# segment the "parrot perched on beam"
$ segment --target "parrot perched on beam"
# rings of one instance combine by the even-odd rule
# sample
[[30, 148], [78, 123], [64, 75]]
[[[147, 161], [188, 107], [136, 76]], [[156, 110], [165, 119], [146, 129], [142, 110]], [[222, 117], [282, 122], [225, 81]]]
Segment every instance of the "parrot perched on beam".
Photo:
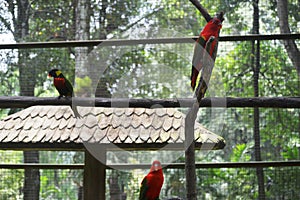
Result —
[[[73, 87], [68, 79], [65, 78], [65, 77], [60, 70], [56, 69], [53, 69], [49, 71], [48, 75], [49, 77], [53, 77], [53, 82], [55, 87], [59, 93], [59, 95], [58, 99], [59, 99], [64, 96], [68, 98], [73, 96]], [[80, 114], [79, 114], [76, 106], [71, 107], [71, 108], [73, 111], [76, 118], [80, 118], [81, 117]]]
[[214, 40], [208, 53], [212, 59], [215, 59], [217, 48], [218, 39], [220, 30], [222, 27], [222, 23], [224, 19], [223, 16], [223, 12], [221, 12], [214, 17], [210, 19], [201, 32], [198, 38], [194, 47], [194, 51], [192, 63], [191, 84], [191, 86], [193, 90], [195, 89], [198, 75], [203, 66], [203, 58], [204, 52], [206, 48], [206, 45], [208, 41], [211, 36], [215, 37], [215, 40]]
[[144, 178], [141, 184], [139, 199], [140, 200], [159, 200], [159, 197], [160, 193], [164, 180], [163, 172], [161, 164], [159, 161], [155, 160], [156, 161], [153, 161], [150, 171]]

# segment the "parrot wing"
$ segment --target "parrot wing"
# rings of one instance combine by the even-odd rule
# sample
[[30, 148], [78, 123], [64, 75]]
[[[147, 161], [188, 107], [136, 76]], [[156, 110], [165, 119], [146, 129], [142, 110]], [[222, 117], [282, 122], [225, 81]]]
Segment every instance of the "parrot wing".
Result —
[[193, 89], [194, 91], [196, 84], [197, 78], [200, 70], [202, 69], [203, 59], [203, 53], [205, 49], [206, 41], [206, 40], [200, 35], [194, 47], [194, 52], [192, 61], [192, 65], [191, 82], [191, 86]]
[[73, 87], [69, 80], [65, 78], [65, 86], [68, 91], [69, 94], [67, 95], [69, 96], [70, 93], [70, 96], [73, 96]]
[[212, 45], [209, 53], [212, 59], [215, 61], [217, 55], [218, 45], [218, 38], [215, 38], [215, 41], [213, 43], [215, 44]]
[[[73, 87], [69, 80], [64, 77], [65, 81], [65, 86], [68, 92], [68, 94], [66, 96], [72, 97], [74, 95], [73, 92]], [[75, 105], [71, 106], [71, 110], [72, 109], [74, 114], [76, 118], [81, 118], [81, 116], [78, 111], [77, 106], [73, 106]]]
[[139, 200], [148, 200], [146, 199], [146, 195], [148, 188], [147, 181], [147, 177], [144, 177], [144, 178], [141, 184], [140, 192], [139, 196]]

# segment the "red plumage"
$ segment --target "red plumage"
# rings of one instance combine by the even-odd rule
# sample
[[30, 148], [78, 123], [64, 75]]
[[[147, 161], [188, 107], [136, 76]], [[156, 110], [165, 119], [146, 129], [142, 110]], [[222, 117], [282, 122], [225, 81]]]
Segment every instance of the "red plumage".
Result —
[[63, 78], [54, 78], [54, 83], [55, 87], [61, 87], [59, 88], [65, 87], [65, 79]]
[[141, 185], [139, 200], [158, 200], [159, 198], [160, 193], [164, 180], [163, 172], [162, 167], [160, 162], [156, 160], [156, 161], [153, 162], [149, 172], [144, 178]]
[[[49, 71], [48, 75], [49, 77], [53, 77], [53, 83], [59, 94], [59, 99], [64, 96], [68, 98], [73, 96], [73, 87], [68, 79], [65, 78], [65, 77], [60, 70], [56, 69], [53, 69]], [[81, 117], [80, 114], [79, 114], [76, 106], [71, 107], [71, 108], [73, 111], [76, 118], [80, 118]]]
[[215, 39], [212, 43], [211, 47], [208, 52], [211, 57], [213, 57], [213, 54], [218, 40], [220, 30], [222, 27], [221, 20], [216, 17], [214, 17], [207, 23], [201, 32], [199, 37], [196, 42], [194, 49], [194, 52], [192, 64], [191, 85], [192, 89], [194, 90], [196, 86], [196, 83], [199, 72], [202, 69], [203, 65], [203, 55], [205, 51], [207, 42], [211, 36], [215, 36]]

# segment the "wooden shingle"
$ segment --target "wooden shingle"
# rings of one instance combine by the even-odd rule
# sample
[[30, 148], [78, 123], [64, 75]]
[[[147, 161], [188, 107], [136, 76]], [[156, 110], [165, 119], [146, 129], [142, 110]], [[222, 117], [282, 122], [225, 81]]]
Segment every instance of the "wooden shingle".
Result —
[[[0, 120], [0, 148], [13, 147], [17, 149], [21, 146], [23, 148], [34, 148], [36, 144], [40, 148], [48, 148], [54, 146], [62, 148], [83, 148], [84, 144], [88, 143], [109, 144], [114, 144], [121, 145], [125, 148], [146, 148], [145, 146], [152, 148], [159, 148], [163, 145], [168, 144], [179, 144], [183, 145], [184, 139], [184, 125], [185, 115], [174, 108], [158, 108], [154, 109], [136, 108], [120, 108], [78, 107], [79, 112], [83, 118], [77, 119], [74, 116], [70, 106], [33, 106]], [[225, 142], [223, 138], [213, 133], [196, 122], [195, 129], [195, 140], [198, 148], [203, 144], [212, 145], [214, 149], [220, 149], [225, 146]]]

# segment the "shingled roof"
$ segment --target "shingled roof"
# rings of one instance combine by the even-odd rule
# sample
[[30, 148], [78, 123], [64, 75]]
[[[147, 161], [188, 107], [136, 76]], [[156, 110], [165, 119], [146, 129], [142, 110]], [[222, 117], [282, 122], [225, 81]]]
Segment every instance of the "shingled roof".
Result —
[[[156, 148], [161, 148], [167, 144], [171, 144], [178, 147], [183, 147], [184, 139], [184, 119], [185, 115], [173, 108], [146, 109], [142, 108], [123, 108], [81, 107], [79, 109], [80, 113], [83, 117], [79, 119], [74, 118], [73, 113], [69, 106], [33, 106], [16, 113], [8, 116], [0, 121], [0, 148], [5, 149], [35, 148], [80, 149], [84, 147], [83, 143], [113, 144], [125, 148], [141, 149]], [[225, 146], [225, 142], [223, 138], [209, 131], [196, 122], [195, 129], [196, 148], [217, 149], [221, 149]]]

